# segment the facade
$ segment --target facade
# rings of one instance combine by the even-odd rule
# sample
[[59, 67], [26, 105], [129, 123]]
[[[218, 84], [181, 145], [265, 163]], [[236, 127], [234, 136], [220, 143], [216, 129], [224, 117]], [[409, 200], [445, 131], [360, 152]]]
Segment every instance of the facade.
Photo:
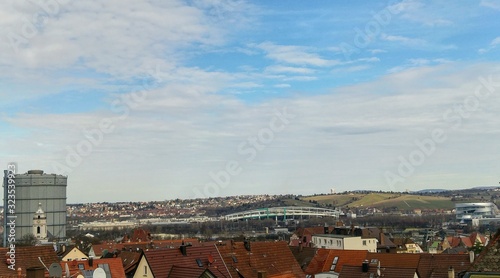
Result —
[[359, 236], [341, 235], [335, 234], [321, 234], [317, 235], [313, 235], [312, 239], [313, 247], [320, 248], [330, 249], [347, 250], [365, 250], [376, 253], [377, 251], [377, 239], [373, 238], [363, 238]]
[[47, 233], [47, 219], [44, 211], [43, 211], [41, 203], [39, 203], [39, 207], [37, 211], [35, 213], [33, 219], [33, 230], [32, 232], [36, 239], [42, 242], [46, 242], [48, 238]]
[[[5, 175], [4, 180], [4, 195], [9, 197], [4, 199], [4, 207], [14, 208], [14, 210], [6, 209], [4, 212], [4, 229], [3, 245], [6, 246], [7, 240], [7, 235], [12, 230], [9, 226], [9, 219], [15, 219], [15, 239], [18, 241], [28, 234], [36, 234], [36, 227], [42, 227], [34, 225], [38, 219], [33, 219], [40, 206], [43, 208], [43, 214], [47, 236], [50, 238], [62, 239], [66, 237], [66, 200], [67, 176], [52, 174], [46, 174], [41, 170], [31, 170], [23, 174], [15, 174], [15, 192], [13, 192], [11, 186], [7, 187], [7, 171], [4, 171]], [[14, 199], [14, 207], [11, 199]]]
[[458, 203], [455, 205], [456, 211], [456, 220], [468, 220], [482, 218], [489, 218], [494, 217], [498, 213], [498, 209], [494, 203], [488, 202], [483, 203]]

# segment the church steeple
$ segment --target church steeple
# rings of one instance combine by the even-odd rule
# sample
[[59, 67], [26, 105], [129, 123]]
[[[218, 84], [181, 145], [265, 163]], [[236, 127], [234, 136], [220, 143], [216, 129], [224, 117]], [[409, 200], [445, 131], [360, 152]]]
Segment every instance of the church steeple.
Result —
[[42, 204], [40, 203], [39, 202], [38, 208], [34, 215], [33, 220], [33, 233], [37, 239], [37, 240], [42, 241], [47, 241], [47, 219], [45, 213], [42, 208]]

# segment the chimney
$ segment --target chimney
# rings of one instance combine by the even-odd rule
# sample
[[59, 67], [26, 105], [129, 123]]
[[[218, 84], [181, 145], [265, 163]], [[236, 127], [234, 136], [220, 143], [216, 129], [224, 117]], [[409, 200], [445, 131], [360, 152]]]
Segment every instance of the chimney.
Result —
[[455, 278], [455, 274], [454, 269], [451, 265], [448, 270], [448, 278]]
[[258, 271], [258, 276], [256, 277], [261, 278], [266, 278], [267, 277], [267, 273], [264, 271]]
[[251, 248], [250, 243], [246, 238], [244, 241], [244, 246], [247, 251], [251, 251]]
[[471, 265], [473, 263], [475, 259], [475, 255], [473, 251], [469, 251], [469, 257]]
[[325, 223], [324, 226], [324, 234], [328, 234], [329, 233], [329, 229], [327, 223]]
[[302, 241], [299, 241], [298, 246], [299, 244], [299, 252], [302, 252], [303, 250], [303, 246]]
[[181, 252], [181, 253], [183, 256], [187, 256], [187, 246], [183, 244], [179, 247], [179, 248]]
[[368, 260], [364, 260], [362, 263], [362, 272], [364, 272], [364, 273], [368, 272], [369, 266], [369, 262]]
[[28, 267], [26, 270], [26, 277], [29, 278], [44, 278], [45, 276], [45, 268], [43, 267]]
[[93, 265], [93, 259], [91, 256], [88, 260], [88, 263], [91, 268]]
[[17, 277], [20, 278], [22, 277], [22, 269], [19, 267], [17, 270]]

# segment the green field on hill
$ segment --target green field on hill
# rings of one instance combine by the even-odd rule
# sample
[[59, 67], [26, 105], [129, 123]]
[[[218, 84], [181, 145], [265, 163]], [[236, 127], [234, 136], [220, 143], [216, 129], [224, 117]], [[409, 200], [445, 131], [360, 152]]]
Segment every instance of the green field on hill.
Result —
[[454, 203], [449, 199], [451, 198], [432, 196], [425, 196], [406, 194], [382, 193], [370, 193], [366, 194], [354, 193], [350, 193], [346, 194], [341, 194], [321, 195], [304, 197], [303, 200], [308, 202], [310, 201], [314, 202], [315, 201], [323, 205], [330, 205], [337, 207], [353, 207], [357, 208], [364, 207], [387, 208], [394, 207], [402, 210], [415, 209], [454, 209]]

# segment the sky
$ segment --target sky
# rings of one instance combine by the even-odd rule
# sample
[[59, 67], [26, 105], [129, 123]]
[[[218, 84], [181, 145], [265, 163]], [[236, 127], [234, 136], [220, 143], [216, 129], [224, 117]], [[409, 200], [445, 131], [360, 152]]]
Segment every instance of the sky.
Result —
[[0, 1], [0, 164], [17, 163], [19, 174], [34, 169], [68, 176], [67, 203], [144, 201], [256, 194], [316, 194], [354, 190], [410, 191], [433, 188], [455, 189], [498, 184], [500, 169], [500, 31], [500, 3], [492, 0], [470, 1], [256, 1], [194, 0], [144, 1], [120, 0], [98, 1], [39, 0], [19, 1]]

